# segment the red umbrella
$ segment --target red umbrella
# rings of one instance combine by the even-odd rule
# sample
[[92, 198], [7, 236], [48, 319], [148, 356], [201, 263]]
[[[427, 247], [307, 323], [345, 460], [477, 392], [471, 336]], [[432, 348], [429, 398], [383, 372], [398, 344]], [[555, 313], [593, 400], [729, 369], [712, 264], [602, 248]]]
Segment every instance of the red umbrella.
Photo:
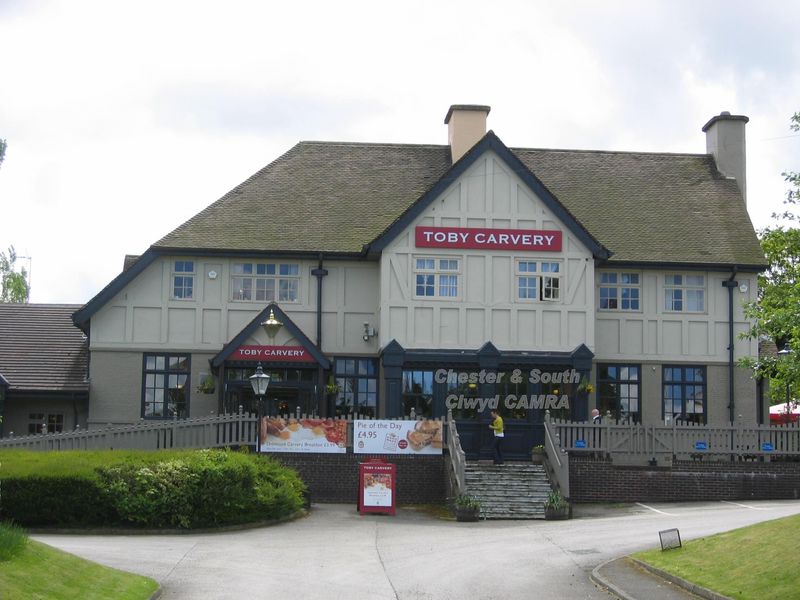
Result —
[[770, 406], [770, 422], [774, 424], [780, 424], [796, 422], [800, 416], [800, 402], [794, 400], [787, 403], [781, 403]]

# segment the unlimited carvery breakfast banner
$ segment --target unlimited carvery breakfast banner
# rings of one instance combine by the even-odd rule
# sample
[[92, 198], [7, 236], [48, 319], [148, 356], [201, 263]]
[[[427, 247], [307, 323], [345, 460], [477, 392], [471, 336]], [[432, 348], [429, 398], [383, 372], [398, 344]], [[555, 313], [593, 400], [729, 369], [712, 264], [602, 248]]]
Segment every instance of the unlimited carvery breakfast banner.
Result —
[[325, 419], [289, 419], [269, 417], [262, 417], [259, 430], [259, 451], [264, 452], [334, 453], [346, 453], [347, 429], [347, 422], [343, 420]]

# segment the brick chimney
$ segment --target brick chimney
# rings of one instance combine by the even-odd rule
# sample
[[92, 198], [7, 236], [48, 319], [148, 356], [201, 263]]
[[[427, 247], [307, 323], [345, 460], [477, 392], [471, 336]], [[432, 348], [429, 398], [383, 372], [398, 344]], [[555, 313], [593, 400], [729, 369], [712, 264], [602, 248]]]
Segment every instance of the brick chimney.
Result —
[[743, 115], [732, 115], [727, 111], [723, 111], [720, 115], [712, 117], [701, 129], [706, 135], [706, 141], [707, 153], [712, 154], [716, 162], [717, 168], [724, 176], [735, 178], [746, 203], [746, 160], [745, 127], [750, 118]]
[[483, 105], [451, 105], [443, 122], [448, 126], [448, 140], [451, 150], [451, 159], [454, 164], [485, 135], [487, 118], [491, 107]]

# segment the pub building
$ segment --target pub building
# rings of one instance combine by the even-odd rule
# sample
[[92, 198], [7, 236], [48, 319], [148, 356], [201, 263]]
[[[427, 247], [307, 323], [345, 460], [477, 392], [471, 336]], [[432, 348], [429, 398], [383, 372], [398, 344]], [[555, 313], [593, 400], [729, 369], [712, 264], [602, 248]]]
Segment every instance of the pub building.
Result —
[[739, 358], [757, 354], [757, 342], [738, 337], [749, 326], [741, 305], [756, 298], [757, 275], [766, 264], [747, 212], [745, 180], [745, 117], [723, 113], [705, 123], [707, 154], [689, 154], [509, 148], [486, 125], [489, 106], [453, 105], [447, 112], [448, 145], [301, 142], [136, 257], [127, 257], [124, 271], [72, 316], [90, 341], [88, 427], [256, 409], [248, 379], [259, 363], [271, 376], [265, 411], [284, 414], [444, 417], [451, 408], [469, 458], [490, 454], [489, 410], [495, 398], [505, 419], [507, 457], [524, 457], [542, 440], [545, 404], [556, 417], [585, 420], [595, 406], [615, 419], [649, 424], [675, 421], [722, 424], [736, 417], [753, 424], [764, 415], [750, 373], [736, 365]]

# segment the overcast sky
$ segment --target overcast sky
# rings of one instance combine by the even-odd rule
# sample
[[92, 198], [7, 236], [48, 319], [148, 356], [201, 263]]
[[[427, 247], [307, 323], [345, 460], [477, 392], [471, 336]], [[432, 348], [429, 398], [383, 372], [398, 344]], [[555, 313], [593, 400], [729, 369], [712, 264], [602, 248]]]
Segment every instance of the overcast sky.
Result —
[[790, 115], [800, 110], [800, 47], [794, 25], [792, 2], [698, 1], [433, 2], [197, 2], [0, 0], [0, 137], [8, 140], [7, 158], [0, 169], [0, 249], [14, 244], [25, 266], [32, 266], [32, 302], [85, 303], [121, 271], [125, 253], [137, 254], [301, 140], [446, 143], [445, 111], [454, 103], [490, 104], [489, 126], [509, 146], [705, 153], [704, 122], [724, 110], [747, 116], [748, 206], [755, 227], [767, 226], [788, 190], [780, 172], [800, 168], [800, 137], [789, 130]]

